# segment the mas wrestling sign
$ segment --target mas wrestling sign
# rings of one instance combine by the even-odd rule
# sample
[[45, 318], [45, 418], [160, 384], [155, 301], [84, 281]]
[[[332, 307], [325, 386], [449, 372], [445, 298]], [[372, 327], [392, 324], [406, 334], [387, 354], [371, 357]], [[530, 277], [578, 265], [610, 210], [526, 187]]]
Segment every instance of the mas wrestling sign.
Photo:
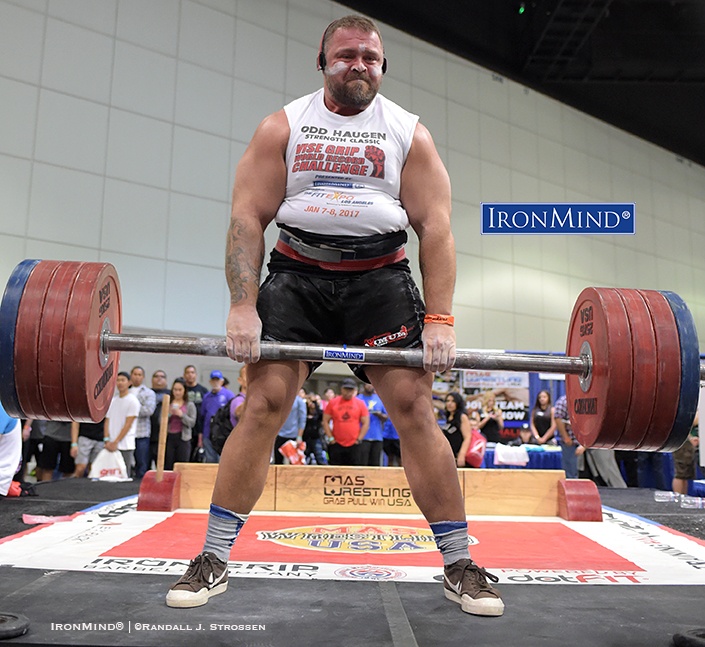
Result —
[[419, 514], [420, 511], [413, 500], [408, 482], [401, 468], [390, 468], [321, 466], [314, 469], [303, 470], [294, 466], [279, 466], [277, 473], [277, 511], [301, 511], [304, 504], [307, 511], [316, 512], [328, 511], [345, 512], [361, 512]]

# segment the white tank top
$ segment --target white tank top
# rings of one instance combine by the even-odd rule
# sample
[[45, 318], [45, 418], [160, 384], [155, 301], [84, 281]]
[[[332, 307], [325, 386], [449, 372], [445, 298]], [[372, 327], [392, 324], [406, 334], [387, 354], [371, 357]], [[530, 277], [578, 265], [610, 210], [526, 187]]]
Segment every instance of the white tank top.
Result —
[[286, 196], [276, 215], [276, 222], [310, 232], [328, 235], [366, 235], [395, 232], [408, 228], [408, 217], [399, 199], [401, 171], [409, 151], [418, 118], [379, 94], [363, 112], [353, 116], [342, 116], [331, 112], [324, 105], [323, 88], [294, 101], [284, 107], [291, 131], [286, 152], [287, 180]]

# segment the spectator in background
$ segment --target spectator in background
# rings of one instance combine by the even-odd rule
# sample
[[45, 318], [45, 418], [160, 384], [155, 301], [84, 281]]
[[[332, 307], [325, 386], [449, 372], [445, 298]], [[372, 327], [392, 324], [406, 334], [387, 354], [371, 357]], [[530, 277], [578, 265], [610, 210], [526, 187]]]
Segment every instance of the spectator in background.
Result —
[[597, 485], [606, 485], [610, 487], [621, 488], [626, 488], [627, 486], [624, 480], [616, 462], [614, 449], [597, 449], [587, 448], [584, 454], [586, 464], [588, 472], [587, 476], [596, 482]]
[[[538, 438], [534, 434], [531, 427], [527, 426], [519, 428], [519, 436], [507, 444], [510, 446], [533, 445], [540, 444]], [[554, 440], [553, 442], [550, 444], [554, 444]]]
[[239, 386], [239, 391], [233, 398], [230, 403], [230, 422], [233, 424], [233, 430], [238, 423], [244, 409], [247, 387], [247, 382], [246, 365], [243, 365], [240, 370], [237, 381]]
[[469, 410], [471, 411], [466, 410], [470, 423], [471, 431], [479, 431], [479, 426], [481, 418], [480, 413], [475, 410]]
[[578, 478], [580, 456], [584, 455], [584, 461], [587, 467], [587, 476], [592, 478], [598, 485], [607, 485], [611, 487], [626, 488], [626, 485], [620, 473], [616, 463], [613, 450], [601, 449], [587, 449], [579, 444], [571, 429], [568, 417], [567, 398], [563, 394], [556, 403], [554, 415], [559, 435], [559, 442], [562, 452], [562, 464], [567, 478]]
[[131, 370], [130, 377], [131, 385], [130, 390], [137, 398], [140, 403], [140, 410], [136, 421], [135, 444], [135, 477], [140, 480], [149, 469], [151, 464], [150, 442], [151, 432], [151, 417], [156, 407], [156, 396], [153, 390], [144, 385], [144, 369], [140, 366], [136, 366]]
[[398, 432], [389, 418], [385, 422], [383, 428], [383, 450], [387, 457], [387, 465], [402, 467], [402, 460]]
[[[537, 395], [535, 403], [531, 413], [530, 427], [531, 437], [536, 438], [538, 444], [556, 444], [554, 439], [556, 428], [554, 409], [551, 405], [551, 396], [548, 391], [542, 390]], [[527, 440], [531, 440], [529, 436], [526, 436]]]
[[150, 418], [150, 460], [156, 464], [157, 458], [158, 444], [161, 419], [161, 406], [164, 395], [170, 393], [167, 383], [167, 376], [165, 371], [161, 369], [157, 369], [152, 376], [152, 391], [154, 391], [156, 404], [154, 412]]
[[383, 436], [383, 426], [388, 417], [385, 407], [372, 385], [368, 383], [364, 383], [362, 392], [356, 397], [364, 402], [368, 411], [370, 420], [368, 432], [363, 439], [361, 445], [359, 460], [361, 465], [374, 466], [381, 466], [382, 462]]
[[201, 405], [201, 412], [203, 424], [202, 438], [198, 445], [203, 447], [205, 451], [205, 458], [207, 463], [219, 463], [220, 457], [218, 453], [213, 447], [210, 441], [210, 421], [213, 415], [223, 406], [229, 403], [236, 396], [228, 389], [223, 387], [224, 378], [222, 372], [218, 370], [213, 370], [210, 375], [210, 384], [211, 390], [204, 395]]
[[482, 396], [483, 403], [479, 427], [488, 442], [495, 442], [493, 443], [503, 442], [501, 432], [504, 428], [504, 424], [502, 411], [496, 404], [495, 395], [493, 391], [488, 391]]
[[280, 447], [290, 440], [294, 440], [298, 444], [303, 441], [303, 435], [306, 424], [306, 401], [299, 395], [297, 395], [288, 416], [277, 435], [274, 445], [273, 462], [280, 465], [284, 463], [284, 457], [279, 450]]
[[361, 443], [369, 428], [369, 416], [367, 408], [363, 402], [355, 397], [357, 390], [355, 379], [345, 378], [342, 383], [341, 394], [330, 400], [324, 412], [323, 421], [323, 427], [327, 436], [328, 444], [329, 461], [331, 465], [360, 465], [360, 451]]
[[72, 476], [75, 470], [75, 463], [71, 453], [71, 422], [47, 421], [44, 430], [43, 448], [37, 463], [37, 481], [48, 481], [52, 480], [54, 472], [57, 468], [62, 477]]
[[22, 468], [20, 476], [22, 481], [26, 475], [27, 468], [33, 457], [35, 461], [35, 467], [38, 462], [43, 442], [43, 432], [46, 422], [41, 420], [31, 420], [27, 419], [22, 426]]
[[328, 465], [328, 460], [324, 452], [322, 433], [322, 425], [323, 413], [319, 403], [320, 397], [312, 392], [307, 395], [306, 400], [307, 413], [306, 414], [306, 423], [303, 436], [303, 439], [306, 446], [305, 452], [307, 457], [307, 462], [319, 465]]
[[457, 392], [451, 392], [445, 396], [446, 423], [441, 427], [441, 431], [450, 444], [452, 450], [456, 460], [457, 467], [465, 467], [465, 458], [470, 445], [472, 436], [469, 418], [465, 410], [465, 402], [462, 396]]
[[659, 452], [643, 451], [637, 451], [637, 473], [639, 488], [654, 487], [659, 490], [669, 491], [670, 488], [666, 478], [663, 461], [663, 454]]
[[696, 479], [696, 459], [697, 449], [699, 445], [699, 413], [696, 413], [692, 428], [686, 440], [680, 448], [673, 452], [672, 456], [674, 463], [674, 477], [672, 483], [672, 488], [674, 492], [688, 495], [688, 481]]
[[561, 448], [562, 456], [562, 466], [567, 478], [572, 479], [578, 479], [578, 470], [577, 457], [584, 453], [585, 448], [579, 444], [572, 431], [568, 417], [567, 402], [567, 396], [563, 395], [555, 402], [554, 413], [554, 417], [556, 424], [558, 442]]
[[120, 451], [124, 459], [128, 475], [130, 475], [134, 466], [134, 458], [136, 423], [140, 408], [140, 403], [136, 396], [130, 392], [130, 375], [126, 372], [120, 372], [116, 378], [117, 394], [113, 397], [104, 422], [104, 431], [105, 449], [112, 452]]
[[20, 484], [12, 481], [14, 476], [18, 471], [22, 457], [22, 424], [20, 420], [11, 418], [0, 404], [0, 497], [11, 496], [20, 496]]
[[89, 467], [98, 455], [104, 448], [104, 422], [93, 423], [85, 422], [72, 422], [70, 431], [71, 435], [71, 448], [70, 452], [75, 461], [75, 470], [72, 476], [79, 478], [87, 476]]
[[638, 452], [627, 450], [615, 450], [615, 459], [620, 470], [624, 475], [624, 479], [628, 487], [639, 487], [638, 480]]
[[190, 458], [192, 429], [196, 422], [197, 416], [195, 404], [189, 401], [184, 378], [176, 378], [172, 386], [170, 396], [170, 408], [167, 431], [164, 470], [172, 470], [176, 462], [188, 462]]
[[334, 389], [328, 387], [324, 392], [320, 404], [322, 412], [325, 412], [326, 408], [328, 404], [336, 395]]
[[201, 409], [203, 399], [208, 392], [208, 389], [199, 383], [197, 371], [194, 365], [187, 365], [184, 369], [183, 377], [186, 384], [189, 401], [193, 402], [196, 407], [197, 413], [197, 421], [193, 431], [192, 446], [192, 450], [201, 446], [203, 426], [203, 417]]

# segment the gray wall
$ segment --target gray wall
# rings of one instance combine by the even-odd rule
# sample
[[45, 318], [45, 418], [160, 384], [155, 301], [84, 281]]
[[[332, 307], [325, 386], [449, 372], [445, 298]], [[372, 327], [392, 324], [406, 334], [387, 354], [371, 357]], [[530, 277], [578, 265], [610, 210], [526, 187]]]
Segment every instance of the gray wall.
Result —
[[[234, 168], [259, 120], [288, 101], [321, 85], [313, 62], [324, 26], [349, 10], [324, 0], [0, 0], [0, 281], [3, 285], [16, 262], [27, 257], [109, 261], [116, 265], [123, 287], [124, 327], [222, 336], [228, 301], [223, 272], [224, 243]], [[689, 303], [701, 330], [705, 331], [705, 256], [705, 169], [436, 48], [382, 25], [389, 67], [381, 92], [418, 114], [431, 131], [453, 180], [455, 229], [459, 274], [454, 306], [459, 346], [560, 351], [564, 349], [568, 318], [576, 295], [587, 284], [674, 290]], [[636, 236], [548, 236], [480, 237], [479, 208], [480, 201], [636, 201]], [[129, 356], [124, 361], [144, 364], [148, 372], [163, 365], [173, 377], [185, 359]], [[204, 372], [221, 362], [194, 361]]]

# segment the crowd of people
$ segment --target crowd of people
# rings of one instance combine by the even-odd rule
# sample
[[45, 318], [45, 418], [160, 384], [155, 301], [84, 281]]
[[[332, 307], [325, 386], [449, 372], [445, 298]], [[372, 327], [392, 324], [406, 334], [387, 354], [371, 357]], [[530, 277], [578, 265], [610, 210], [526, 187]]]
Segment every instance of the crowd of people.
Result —
[[17, 476], [22, 481], [27, 475], [27, 468], [34, 461], [34, 475], [38, 482], [64, 477], [87, 477], [91, 465], [103, 449], [120, 452], [129, 476], [138, 479], [156, 465], [163, 398], [168, 394], [170, 402], [167, 417], [167, 430], [164, 468], [170, 471], [176, 462], [202, 461], [217, 462], [218, 457], [209, 440], [210, 420], [215, 411], [226, 403], [231, 403], [235, 422], [247, 388], [243, 370], [238, 380], [238, 395], [229, 390], [226, 378], [217, 370], [210, 374], [209, 389], [199, 383], [196, 367], [189, 364], [169, 388], [166, 371], [158, 369], [153, 372], [150, 387], [144, 384], [145, 374], [143, 367], [135, 366], [129, 373], [121, 370], [116, 379], [116, 391], [104, 420], [97, 422], [68, 422], [33, 420], [22, 420], [22, 466]]
[[[245, 366], [241, 368], [234, 388], [220, 370], [210, 372], [209, 388], [199, 383], [196, 367], [189, 364], [168, 388], [167, 373], [159, 368], [152, 373], [151, 387], [144, 385], [145, 371], [137, 365], [129, 372], [119, 372], [116, 381], [116, 392], [105, 419], [96, 423], [22, 420], [23, 458], [20, 479], [26, 476], [26, 468], [34, 462], [34, 475], [38, 482], [67, 477], [86, 477], [94, 460], [102, 449], [120, 452], [130, 476], [139, 479], [156, 465], [163, 397], [170, 395], [164, 468], [170, 471], [176, 462], [195, 462], [218, 463], [223, 445], [215, 446], [211, 438], [211, 422], [220, 408], [228, 407], [231, 427], [236, 426], [246, 404], [247, 381]], [[305, 451], [307, 464], [390, 465], [401, 466], [399, 438], [380, 399], [369, 384], [365, 384], [359, 394], [356, 380], [343, 380], [340, 396], [330, 387], [321, 395], [301, 388], [291, 413], [279, 433], [272, 455], [272, 463], [288, 462], [277, 450], [288, 439], [296, 440]], [[348, 421], [346, 403], [354, 404], [354, 415]]]
[[[156, 466], [163, 395], [170, 394], [164, 468], [170, 471], [176, 462], [219, 463], [224, 438], [215, 443], [211, 437], [211, 422], [220, 408], [227, 410], [231, 429], [236, 426], [246, 404], [247, 382], [245, 365], [240, 370], [236, 385], [232, 386], [220, 370], [211, 371], [208, 388], [199, 383], [197, 369], [189, 364], [168, 388], [167, 373], [159, 368], [152, 373], [151, 388], [144, 385], [145, 371], [140, 365], [118, 375], [116, 393], [104, 422], [90, 423], [23, 420], [23, 465], [19, 477], [26, 476], [26, 467], [34, 460], [36, 481], [65, 477], [86, 477], [100, 450], [120, 451], [130, 475], [137, 479]], [[548, 390], [537, 393], [527, 424], [506, 431], [502, 411], [492, 390], [467, 396], [462, 390], [434, 394], [435, 413], [443, 435], [450, 445], [458, 468], [472, 467], [468, 457], [472, 436], [479, 433], [489, 443], [503, 443], [511, 446], [543, 445], [560, 447], [563, 468], [568, 478], [590, 477], [600, 485], [616, 487], [653, 487], [681, 492], [695, 476], [695, 450], [698, 445], [697, 421], [687, 443], [674, 456], [675, 474], [673, 483], [667, 484], [660, 453], [584, 449], [570, 428], [564, 395], [554, 404]], [[280, 448], [291, 440], [303, 454], [307, 465], [402, 466], [399, 436], [373, 386], [348, 377], [341, 382], [338, 394], [331, 386], [321, 394], [302, 388], [274, 443], [271, 460], [275, 465], [289, 462]]]

